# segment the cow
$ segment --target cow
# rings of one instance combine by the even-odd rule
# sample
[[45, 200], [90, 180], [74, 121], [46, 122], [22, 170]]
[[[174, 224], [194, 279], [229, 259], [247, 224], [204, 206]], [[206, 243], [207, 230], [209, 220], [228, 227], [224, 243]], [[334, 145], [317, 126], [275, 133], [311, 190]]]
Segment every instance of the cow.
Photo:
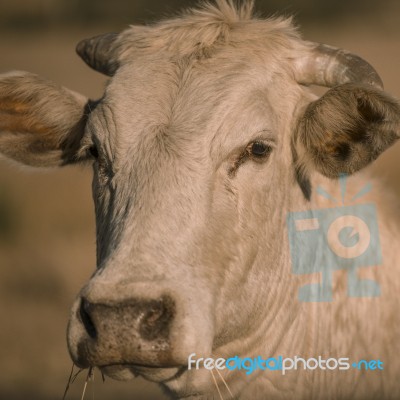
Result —
[[[254, 18], [251, 0], [235, 6], [231, 0], [219, 0], [185, 12], [181, 16], [146, 26], [133, 26], [120, 33], [104, 34], [78, 43], [77, 52], [90, 67], [110, 77], [102, 97], [95, 101], [31, 73], [14, 71], [0, 75], [0, 153], [7, 158], [32, 167], [54, 167], [75, 164], [92, 165], [97, 244], [97, 268], [74, 302], [68, 326], [68, 348], [74, 364], [82, 368], [98, 368], [112, 379], [127, 380], [139, 375], [159, 383], [173, 398], [302, 399], [392, 399], [400, 397], [398, 356], [400, 331], [399, 296], [400, 287], [398, 242], [400, 238], [393, 201], [378, 181], [366, 196], [377, 207], [381, 263], [364, 271], [380, 285], [373, 295], [348, 296], [346, 270], [334, 272], [331, 300], [300, 301], [299, 291], [311, 276], [293, 274], [288, 225], [290, 214], [329, 207], [327, 197], [318, 196], [321, 186], [334, 197], [340, 197], [339, 185], [347, 175], [347, 196], [353, 199], [372, 178], [366, 168], [400, 137], [400, 104], [384, 91], [379, 74], [363, 59], [342, 49], [303, 40], [289, 18]], [[278, 363], [285, 357], [364, 360], [366, 367], [344, 369], [327, 366], [311, 371], [301, 367], [290, 371], [240, 368], [217, 369], [217, 359], [246, 359], [248, 363], [262, 355]], [[314, 94], [309, 85], [320, 85], [328, 89], [321, 97]], [[324, 251], [324, 239], [317, 237], [316, 257]]]

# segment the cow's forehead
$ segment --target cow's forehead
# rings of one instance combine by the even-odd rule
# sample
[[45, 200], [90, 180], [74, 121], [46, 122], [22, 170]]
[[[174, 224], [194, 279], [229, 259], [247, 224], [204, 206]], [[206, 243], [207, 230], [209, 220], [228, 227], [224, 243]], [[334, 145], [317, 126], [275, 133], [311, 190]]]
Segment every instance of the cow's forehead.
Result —
[[221, 150], [228, 141], [230, 147], [242, 144], [265, 133], [274, 132], [276, 116], [284, 110], [290, 112], [286, 99], [292, 98], [289, 92], [297, 86], [292, 68], [294, 58], [302, 49], [301, 42], [289, 21], [285, 20], [248, 21], [228, 26], [224, 20], [207, 23], [203, 20], [186, 19], [192, 24], [174, 23], [152, 27], [134, 27], [122, 33], [119, 45], [123, 55], [120, 67], [109, 83], [97, 113], [100, 117], [93, 118], [99, 127], [95, 131], [107, 134], [109, 143], [120, 148], [121, 152], [136, 148], [155, 137], [157, 142], [168, 140], [171, 149], [179, 153], [188, 150], [188, 142], [198, 149], [213, 153], [213, 146]]
[[111, 109], [116, 130], [115, 135], [122, 136], [121, 141], [133, 141], [138, 137], [156, 132], [164, 133], [177, 143], [190, 140], [196, 142], [210, 143], [220, 131], [220, 140], [224, 137], [224, 131], [229, 130], [231, 142], [236, 135], [240, 140], [243, 133], [251, 135], [261, 131], [272, 130], [274, 122], [275, 109], [280, 105], [276, 102], [282, 102], [282, 95], [290, 84], [290, 76], [272, 60], [268, 63], [268, 55], [263, 58], [248, 59], [238, 51], [237, 58], [224, 59], [224, 56], [201, 60], [188, 59], [176, 61], [159, 55], [141, 57], [121, 67], [108, 86], [102, 103]]

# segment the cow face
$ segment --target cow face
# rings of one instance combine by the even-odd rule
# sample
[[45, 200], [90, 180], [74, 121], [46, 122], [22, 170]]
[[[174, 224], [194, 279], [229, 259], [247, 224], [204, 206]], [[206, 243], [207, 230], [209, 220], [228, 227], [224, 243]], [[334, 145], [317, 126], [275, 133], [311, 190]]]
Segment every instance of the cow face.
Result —
[[[180, 65], [152, 55], [121, 67], [113, 77], [101, 101], [92, 108], [81, 145], [92, 155], [94, 167], [93, 191], [96, 211], [98, 254], [98, 270], [83, 291], [74, 308], [70, 324], [70, 349], [78, 365], [127, 365], [169, 368], [184, 366], [190, 353], [204, 355], [249, 333], [257, 323], [259, 315], [253, 311], [265, 301], [255, 285], [258, 278], [275, 285], [268, 277], [276, 266], [262, 259], [265, 244], [270, 248], [270, 256], [280, 264], [276, 241], [283, 231], [272, 234], [270, 223], [281, 224], [281, 214], [274, 205], [282, 201], [286, 193], [277, 189], [278, 182], [287, 179], [291, 171], [290, 141], [278, 132], [289, 131], [290, 121], [278, 118], [278, 109], [295, 110], [297, 102], [290, 104], [289, 99], [302, 94], [297, 85], [288, 88], [283, 100], [269, 88], [274, 81], [273, 74], [242, 59], [224, 64], [218, 59], [188, 60]], [[106, 372], [114, 371], [118, 367], [107, 367]]]
[[373, 82], [343, 83], [333, 70], [326, 75], [315, 74], [317, 83], [342, 83], [317, 100], [300, 83], [310, 83], [313, 48], [301, 41], [286, 20], [238, 21], [236, 25], [210, 8], [208, 13], [185, 17], [186, 23], [165, 23], [152, 28], [133, 28], [122, 34], [93, 39], [79, 45], [78, 50], [90, 65], [112, 76], [101, 100], [94, 102], [28, 73], [12, 73], [0, 78], [0, 151], [8, 157], [32, 166], [50, 166], [89, 161], [94, 167], [93, 190], [97, 229], [97, 270], [80, 293], [73, 307], [68, 330], [68, 344], [73, 361], [81, 367], [96, 366], [112, 377], [126, 379], [137, 373], [160, 382], [174, 381], [174, 390], [184, 392], [187, 358], [192, 352], [201, 357], [212, 353], [225, 356], [250, 351], [254, 339], [266, 336], [259, 328], [260, 321], [275, 318], [281, 331], [267, 337], [271, 348], [277, 343], [295, 312], [285, 236], [285, 210], [290, 201], [306, 201], [312, 187], [312, 172], [335, 178], [342, 172], [353, 173], [369, 163], [398, 138], [399, 106]]

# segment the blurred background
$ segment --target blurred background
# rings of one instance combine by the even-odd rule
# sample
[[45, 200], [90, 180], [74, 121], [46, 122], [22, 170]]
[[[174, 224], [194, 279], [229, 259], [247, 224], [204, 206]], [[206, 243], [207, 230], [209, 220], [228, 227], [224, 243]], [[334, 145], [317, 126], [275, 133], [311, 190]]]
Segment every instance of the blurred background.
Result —
[[[95, 235], [91, 189], [91, 170], [78, 167], [71, 167], [55, 170], [35, 170], [19, 167], [0, 160], [0, 398], [12, 400], [23, 399], [40, 400], [61, 399], [71, 366], [66, 344], [65, 334], [70, 307], [74, 298], [95, 267]], [[80, 39], [109, 31], [119, 31], [131, 24], [146, 24], [163, 17], [176, 14], [181, 8], [196, 5], [192, 0], [0, 0], [0, 72], [16, 69], [34, 72], [93, 98], [101, 97], [106, 78], [86, 67], [75, 54], [75, 45]], [[345, 48], [367, 59], [379, 72], [389, 93], [400, 98], [400, 2], [396, 0], [256, 0], [257, 10], [264, 16], [276, 14], [293, 15], [305, 38]], [[139, 379], [126, 383], [114, 382], [107, 378], [104, 384], [97, 372], [94, 383], [89, 385], [87, 398], [104, 399], [165, 399], [157, 386]], [[384, 154], [372, 168], [375, 175], [387, 182], [388, 189], [400, 194], [399, 168], [400, 144]], [[84, 371], [71, 387], [67, 399], [80, 399], [86, 375]]]

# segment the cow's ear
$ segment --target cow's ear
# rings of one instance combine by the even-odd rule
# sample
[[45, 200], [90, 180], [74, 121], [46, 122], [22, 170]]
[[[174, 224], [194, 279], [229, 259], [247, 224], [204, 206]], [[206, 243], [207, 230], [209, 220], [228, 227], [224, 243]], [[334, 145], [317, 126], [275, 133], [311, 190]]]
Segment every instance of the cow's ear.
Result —
[[36, 166], [53, 166], [69, 164], [79, 160], [78, 154], [82, 137], [84, 132], [87, 116], [87, 99], [81, 95], [27, 72], [13, 72], [0, 75], [0, 154], [27, 165]]
[[373, 87], [360, 84], [347, 83], [333, 88], [328, 91], [319, 99], [309, 104], [300, 119], [294, 137], [294, 146], [297, 162], [302, 167], [315, 169], [327, 177], [334, 178], [342, 174], [351, 174], [361, 169], [373, 161], [400, 137], [400, 108], [399, 103], [384, 92]]

